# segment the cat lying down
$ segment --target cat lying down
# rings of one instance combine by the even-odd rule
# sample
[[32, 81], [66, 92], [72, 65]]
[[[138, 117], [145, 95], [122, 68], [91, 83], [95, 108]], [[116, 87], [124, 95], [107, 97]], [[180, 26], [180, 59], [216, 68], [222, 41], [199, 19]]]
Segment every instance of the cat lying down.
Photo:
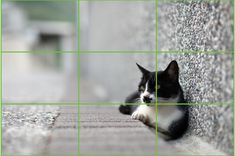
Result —
[[[138, 90], [127, 97], [125, 101], [126, 104], [119, 107], [120, 113], [131, 115], [131, 118], [142, 121], [145, 124], [151, 127], [156, 128], [156, 124], [159, 136], [161, 136], [166, 140], [171, 140], [179, 138], [184, 134], [187, 129], [188, 125], [188, 105], [177, 105], [177, 103], [185, 103], [182, 89], [179, 82], [179, 69], [178, 65], [176, 61], [171, 61], [167, 68], [163, 71], [157, 71], [157, 86], [156, 83], [156, 72], [151, 72], [141, 66], [137, 64], [138, 67], [142, 74], [141, 80], [138, 86]], [[157, 96], [157, 107], [159, 108], [156, 109], [156, 94]], [[156, 122], [156, 112], [157, 110], [157, 123]], [[156, 86], [157, 88], [157, 95], [156, 92]]]

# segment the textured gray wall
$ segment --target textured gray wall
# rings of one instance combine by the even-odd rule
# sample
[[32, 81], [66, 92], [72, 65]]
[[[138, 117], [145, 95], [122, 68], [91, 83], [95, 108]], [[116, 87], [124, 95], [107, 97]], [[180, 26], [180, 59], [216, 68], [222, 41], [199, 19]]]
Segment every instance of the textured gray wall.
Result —
[[[185, 96], [189, 102], [231, 102], [231, 105], [227, 106], [192, 106], [190, 110], [190, 128], [187, 135], [195, 135], [210, 143], [215, 147], [227, 153], [232, 153], [233, 125], [233, 111], [232, 107], [233, 95], [233, 59], [232, 54], [206, 54], [207, 52], [195, 54], [187, 54], [180, 52], [176, 54], [159, 54], [158, 59], [158, 63], [159, 69], [164, 69], [171, 60], [175, 59], [179, 63], [180, 69], [180, 82], [185, 93]], [[158, 35], [159, 51], [168, 51], [197, 50], [204, 51], [215, 50], [232, 51], [233, 47], [233, 21], [232, 17], [233, 13], [232, 2], [226, 2], [217, 0], [217, 3], [213, 2], [209, 3], [198, 2], [198, 3], [187, 1], [187, 3], [159, 3], [159, 23]]]
[[158, 35], [159, 50], [200, 50], [204, 51], [213, 50], [232, 50], [233, 32], [232, 28], [233, 26], [233, 14], [232, 1], [228, 0], [213, 0], [214, 2], [207, 3], [201, 2], [189, 2], [194, 0], [186, 0], [186, 3], [173, 3], [175, 2], [167, 3], [159, 2], [158, 11], [159, 16], [158, 17], [159, 37]]

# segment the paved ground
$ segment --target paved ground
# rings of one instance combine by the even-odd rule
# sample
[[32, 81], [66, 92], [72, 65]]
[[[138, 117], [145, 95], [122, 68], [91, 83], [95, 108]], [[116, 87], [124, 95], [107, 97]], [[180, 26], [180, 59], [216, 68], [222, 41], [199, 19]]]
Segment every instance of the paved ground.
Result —
[[[117, 106], [80, 106], [80, 153], [83, 155], [142, 155], [148, 156], [155, 155], [156, 149], [156, 139], [155, 130], [150, 129], [138, 121], [133, 120], [128, 116], [120, 114]], [[55, 123], [54, 131], [52, 133], [52, 138], [49, 147], [53, 147], [50, 152], [54, 154], [63, 153], [67, 155], [76, 153], [77, 149], [77, 132], [77, 119], [75, 107], [67, 107], [61, 109], [61, 113]], [[158, 137], [158, 154], [163, 154], [172, 155], [176, 154], [181, 155], [187, 154], [192, 155], [202, 154], [207, 155], [223, 155], [224, 153], [218, 150], [212, 145], [195, 136], [187, 135], [179, 140], [167, 142]]]
[[[156, 138], [155, 131], [148, 128], [138, 121], [133, 120], [128, 116], [120, 114], [116, 106], [81, 106], [80, 111], [80, 134], [78, 137], [78, 111], [76, 106], [19, 106], [9, 106], [3, 108], [3, 154], [26, 154], [67, 155], [69, 156], [76, 155], [80, 146], [80, 154], [85, 155], [155, 155], [156, 147]], [[159, 139], [158, 144], [159, 154], [166, 154], [170, 155], [175, 154], [205, 154], [203, 155], [210, 154], [225, 154], [215, 149], [213, 145], [209, 144], [197, 137], [193, 136], [187, 136], [182, 139], [176, 141], [168, 142]], [[77, 142], [80, 137], [80, 143]]]
[[77, 155], [78, 151], [78, 107], [74, 106], [63, 106], [65, 107], [60, 107], [60, 112], [58, 117], [53, 127], [51, 135], [50, 135], [47, 143], [47, 147], [45, 151], [45, 153], [55, 155], [61, 154], [66, 155]]
[[81, 125], [80, 134], [81, 139], [80, 148], [81, 154], [98, 155], [111, 155], [109, 154], [118, 155], [155, 155], [155, 149], [156, 145], [155, 140], [155, 134], [141, 123], [130, 119], [130, 116], [123, 115], [118, 112], [118, 108], [115, 106], [82, 106], [81, 109], [80, 122], [81, 120], [80, 127]]

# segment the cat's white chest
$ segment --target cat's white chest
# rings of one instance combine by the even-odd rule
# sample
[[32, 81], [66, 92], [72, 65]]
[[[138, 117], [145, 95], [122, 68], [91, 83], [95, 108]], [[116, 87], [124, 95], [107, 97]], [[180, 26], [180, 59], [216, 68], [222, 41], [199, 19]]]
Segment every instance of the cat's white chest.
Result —
[[167, 130], [173, 121], [175, 121], [179, 119], [183, 116], [183, 113], [176, 107], [178, 106], [158, 106], [158, 110], [157, 114], [158, 114], [157, 118], [158, 122], [156, 123], [158, 123], [158, 127], [162, 128], [163, 129]]
[[[157, 115], [157, 125], [162, 129], [163, 129], [167, 130], [172, 123], [172, 122], [177, 120], [181, 118], [183, 115], [183, 113], [176, 107], [178, 106], [158, 106]], [[131, 117], [134, 119], [137, 119], [154, 127], [155, 127], [156, 123], [156, 107], [154, 106], [140, 105], [133, 113]]]

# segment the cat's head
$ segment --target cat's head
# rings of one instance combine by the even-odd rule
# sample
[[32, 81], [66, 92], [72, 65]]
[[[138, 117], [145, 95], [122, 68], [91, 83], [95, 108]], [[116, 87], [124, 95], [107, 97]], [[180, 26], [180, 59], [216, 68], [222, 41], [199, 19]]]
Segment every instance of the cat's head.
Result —
[[140, 82], [138, 86], [138, 90], [140, 94], [140, 99], [142, 103], [155, 103], [156, 97], [156, 73], [154, 72], [152, 72], [148, 70], [136, 63], [142, 74], [142, 77]]
[[155, 103], [156, 101], [156, 86], [157, 88], [157, 94], [158, 102], [178, 102], [182, 97], [182, 90], [179, 83], [179, 69], [178, 65], [176, 61], [171, 61], [167, 68], [163, 71], [161, 71], [157, 72], [157, 86], [156, 83], [156, 72], [152, 72], [146, 69], [138, 64], [137, 65], [140, 70], [142, 74], [142, 77], [138, 87], [138, 91], [140, 92], [140, 99], [142, 103]]

